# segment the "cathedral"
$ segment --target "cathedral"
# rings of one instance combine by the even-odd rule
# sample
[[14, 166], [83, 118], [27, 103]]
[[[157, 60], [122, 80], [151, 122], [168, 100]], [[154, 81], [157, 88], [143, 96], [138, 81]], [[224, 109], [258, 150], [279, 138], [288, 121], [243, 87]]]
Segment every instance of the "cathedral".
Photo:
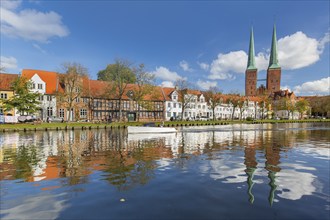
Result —
[[276, 28], [274, 24], [272, 39], [270, 56], [269, 65], [267, 70], [266, 87], [262, 85], [257, 89], [257, 80], [258, 82], [257, 73], [257, 69], [255, 61], [254, 40], [253, 29], [251, 29], [250, 38], [249, 50], [247, 66], [245, 77], [245, 96], [256, 96], [264, 94], [272, 94], [275, 92], [280, 91], [281, 72], [281, 68], [278, 61], [277, 43], [276, 34]]

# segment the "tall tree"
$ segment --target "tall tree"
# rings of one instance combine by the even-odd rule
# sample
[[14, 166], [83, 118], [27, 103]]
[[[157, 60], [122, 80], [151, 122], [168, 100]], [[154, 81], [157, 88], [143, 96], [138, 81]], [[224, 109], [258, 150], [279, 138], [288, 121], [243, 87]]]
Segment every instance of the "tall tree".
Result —
[[210, 87], [209, 90], [208, 90], [204, 93], [206, 101], [211, 108], [212, 110], [213, 116], [213, 120], [215, 120], [215, 108], [220, 105], [221, 105], [222, 101], [221, 93], [218, 87]]
[[[114, 64], [108, 65], [107, 68], [103, 74], [106, 76], [104, 79], [109, 82], [109, 86], [108, 97], [110, 98], [117, 99], [118, 101], [119, 114], [117, 120], [121, 121], [122, 117], [122, 103], [123, 95], [126, 91], [126, 89], [129, 83], [135, 82], [135, 75], [132, 76], [132, 71], [130, 67], [131, 66], [130, 62], [121, 59], [117, 59]], [[99, 79], [101, 79], [99, 73]]]
[[244, 97], [242, 96], [238, 98], [238, 103], [237, 107], [239, 108], [240, 112], [240, 120], [242, 120], [242, 118], [243, 112], [247, 110], [248, 106], [248, 100]]
[[98, 72], [97, 77], [98, 75], [98, 80], [106, 81], [110, 81], [109, 82], [118, 80], [118, 70], [120, 67], [120, 74], [122, 79], [125, 79], [126, 83], [135, 83], [136, 81], [136, 77], [135, 70], [131, 69], [130, 66], [129, 62], [121, 59], [117, 59], [114, 64], [109, 64], [105, 69]]
[[227, 104], [231, 105], [233, 111], [232, 112], [232, 120], [234, 120], [234, 114], [236, 109], [240, 102], [240, 95], [238, 94], [233, 94], [232, 96], [231, 94], [227, 100]]
[[261, 117], [263, 121], [264, 118], [264, 114], [266, 109], [267, 111], [270, 101], [269, 97], [265, 92], [264, 94], [259, 96], [260, 100], [258, 103], [259, 108], [261, 112]]
[[187, 108], [190, 102], [194, 99], [194, 95], [193, 94], [189, 94], [189, 90], [188, 89], [189, 85], [186, 79], [178, 79], [176, 82], [176, 89], [178, 93], [179, 99], [181, 101], [182, 107], [181, 116], [181, 120], [183, 120], [183, 117], [185, 109]]
[[82, 65], [78, 63], [74, 63], [68, 62], [63, 64], [62, 65], [63, 73], [59, 74], [59, 78], [60, 84], [63, 89], [63, 91], [58, 91], [57, 94], [57, 100], [58, 102], [66, 107], [69, 113], [67, 120], [70, 122], [74, 118], [72, 118], [74, 103], [78, 100], [76, 99], [80, 98], [84, 91], [83, 84], [83, 79], [84, 77], [88, 77], [88, 73], [87, 68], [86, 68]]
[[299, 100], [295, 103], [295, 107], [297, 111], [298, 111], [300, 115], [300, 119], [304, 118], [303, 117], [303, 115], [309, 108], [309, 104], [307, 100], [305, 99], [301, 99]]
[[28, 79], [23, 77], [19, 77], [11, 84], [11, 88], [14, 92], [14, 95], [9, 99], [3, 101], [4, 107], [5, 110], [8, 111], [14, 108], [18, 110], [20, 114], [24, 115], [25, 114], [32, 114], [36, 112], [39, 108], [40, 101], [39, 103], [38, 99], [40, 95], [41, 94], [32, 92], [30, 90], [32, 87], [32, 82]]
[[151, 107], [151, 106], [147, 104], [149, 102], [145, 102], [144, 99], [147, 94], [154, 94], [156, 93], [154, 84], [153, 83], [155, 76], [152, 74], [145, 71], [144, 64], [140, 64], [137, 68], [133, 68], [133, 71], [135, 75], [136, 82], [132, 92], [134, 92], [133, 93], [131, 98], [136, 102], [138, 108], [137, 111], [137, 121], [141, 120], [140, 119], [140, 115], [141, 107], [147, 109]]

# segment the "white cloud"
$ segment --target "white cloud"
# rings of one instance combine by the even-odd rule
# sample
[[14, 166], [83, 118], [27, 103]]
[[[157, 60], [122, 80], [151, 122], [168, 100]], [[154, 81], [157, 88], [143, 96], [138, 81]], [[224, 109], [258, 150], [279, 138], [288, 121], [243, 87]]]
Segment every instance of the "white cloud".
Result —
[[156, 67], [156, 70], [150, 73], [153, 74], [154, 74], [156, 78], [158, 78], [162, 80], [169, 81], [173, 82], [180, 79], [183, 79], [183, 77], [182, 77], [175, 72], [173, 72], [166, 68], [167, 67], [159, 66], [161, 67]]
[[[280, 66], [285, 70], [298, 69], [311, 65], [319, 60], [326, 44], [330, 42], [330, 36], [327, 32], [324, 37], [319, 40], [309, 37], [301, 31], [285, 37], [278, 40], [278, 57]], [[245, 51], [240, 50], [238, 51], [232, 51], [226, 54], [219, 53], [217, 59], [213, 60], [210, 66], [210, 72], [209, 79], [214, 79], [225, 80], [234, 78], [234, 73], [238, 74], [245, 73], [248, 56]], [[256, 66], [259, 71], [267, 70], [269, 62], [270, 52], [268, 49], [267, 52], [260, 52], [255, 56]], [[198, 63], [202, 69], [203, 69], [201, 63]], [[209, 68], [206, 65], [205, 68]]]
[[197, 85], [200, 89], [204, 90], [208, 90], [210, 87], [214, 87], [218, 84], [217, 83], [216, 81], [205, 81], [199, 80], [197, 81]]
[[159, 85], [163, 87], [167, 87], [174, 88], [175, 87], [174, 83], [170, 81], [164, 81]]
[[225, 54], [219, 54], [217, 59], [212, 61], [210, 68], [210, 72], [211, 74], [207, 77], [210, 79], [218, 79], [223, 80], [228, 79], [232, 79], [234, 78], [232, 74], [233, 73], [244, 73], [246, 68], [247, 58], [247, 54], [243, 51], [235, 51]]
[[320, 51], [323, 52], [324, 49], [326, 44], [328, 44], [330, 41], [330, 34], [328, 31], [323, 38], [319, 41], [319, 45], [318, 46]]
[[1, 17], [0, 15], [1, 33], [2, 33], [8, 36], [22, 38], [27, 40], [31, 40], [40, 42], [45, 43], [49, 42], [49, 39], [53, 37], [66, 37], [69, 33], [68, 28], [62, 24], [62, 17], [57, 13], [52, 11], [48, 12], [40, 12], [36, 10], [32, 9], [25, 9], [20, 11], [16, 11], [21, 2], [22, 1], [17, 1], [13, 2], [9, 1], [3, 1], [7, 3], [1, 5], [0, 11]]
[[197, 63], [200, 67], [202, 69], [205, 71], [208, 71], [210, 67], [210, 65], [206, 63], [202, 62], [197, 62]]
[[182, 62], [181, 60], [179, 64], [180, 66], [183, 70], [188, 72], [192, 72], [193, 70], [194, 69], [190, 68], [189, 63], [187, 61], [183, 60]]
[[12, 57], [10, 57], [0, 56], [0, 67], [2, 67], [6, 70], [11, 69], [16, 69], [17, 67], [17, 62], [16, 58]]
[[297, 69], [308, 66], [316, 62], [320, 59], [320, 54], [323, 52], [319, 48], [319, 43], [316, 39], [307, 37], [304, 33], [299, 31], [292, 35], [287, 36], [278, 40], [278, 57], [280, 65], [283, 69]]
[[33, 44], [33, 47], [40, 51], [41, 53], [46, 54], [48, 53], [37, 44]]
[[0, 7], [3, 8], [11, 10], [18, 8], [18, 5], [19, 7], [22, 1], [20, 0], [2, 0], [4, 1], [0, 1]]
[[296, 94], [300, 94], [319, 95], [329, 95], [330, 93], [330, 77], [326, 78], [324, 78], [319, 80], [308, 82], [306, 82], [301, 85], [294, 87], [294, 91]]
[[282, 90], [289, 90], [291, 93], [291, 89], [290, 86], [286, 85], [285, 86], [281, 86], [280, 90], [281, 89]]

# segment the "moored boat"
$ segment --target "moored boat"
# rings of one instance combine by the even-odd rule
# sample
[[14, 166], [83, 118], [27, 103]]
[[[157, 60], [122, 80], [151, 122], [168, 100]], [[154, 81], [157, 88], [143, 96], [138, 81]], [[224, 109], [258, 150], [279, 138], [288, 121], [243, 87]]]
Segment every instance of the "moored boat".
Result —
[[128, 133], [172, 133], [177, 132], [177, 129], [172, 127], [165, 127], [147, 126], [129, 126], [127, 127]]

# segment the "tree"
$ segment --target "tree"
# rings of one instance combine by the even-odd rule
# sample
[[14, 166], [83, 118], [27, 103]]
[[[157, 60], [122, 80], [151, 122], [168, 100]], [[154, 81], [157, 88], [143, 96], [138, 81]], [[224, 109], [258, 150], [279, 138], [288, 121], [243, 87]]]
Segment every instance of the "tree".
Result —
[[145, 101], [144, 102], [144, 97], [148, 94], [155, 94], [155, 86], [153, 85], [153, 81], [155, 77], [153, 74], [149, 73], [144, 70], [144, 64], [140, 64], [138, 68], [133, 68], [133, 73], [134, 71], [136, 81], [136, 85], [133, 89], [132, 99], [136, 102], [138, 107], [137, 112], [137, 121], [141, 120], [140, 119], [140, 113], [141, 107], [149, 109], [151, 105], [147, 105]]
[[218, 88], [219, 87], [210, 87], [209, 90], [204, 93], [207, 104], [208, 103], [212, 110], [213, 116], [213, 120], [215, 120], [215, 108], [220, 105], [221, 105], [222, 101], [221, 93]]
[[300, 115], [300, 119], [304, 118], [303, 117], [303, 113], [307, 111], [309, 108], [309, 104], [307, 100], [305, 99], [301, 99], [299, 100], [295, 103], [295, 107], [297, 111], [298, 111]]
[[[132, 71], [130, 67], [131, 65], [128, 61], [117, 59], [114, 64], [108, 66], [104, 73], [100, 74], [102, 75], [103, 74], [108, 77], [104, 78], [109, 82], [109, 89], [108, 94], [107, 94], [109, 98], [113, 98], [118, 100], [119, 110], [118, 120], [121, 121], [122, 113], [122, 104], [123, 94], [124, 94], [129, 83], [135, 82], [135, 76], [134, 74], [132, 78]], [[100, 75], [99, 78], [100, 80]]]
[[30, 91], [30, 88], [32, 88], [32, 84], [30, 80], [28, 79], [23, 77], [19, 77], [12, 83], [11, 88], [14, 92], [14, 95], [9, 99], [3, 101], [4, 107], [5, 110], [8, 111], [14, 108], [18, 110], [20, 114], [24, 115], [25, 114], [33, 114], [39, 109], [39, 105], [40, 103], [38, 99], [40, 95], [39, 93], [35, 93]]
[[83, 79], [84, 77], [88, 77], [88, 73], [87, 68], [78, 63], [71, 63], [70, 62], [62, 64], [63, 72], [62, 74], [59, 74], [59, 78], [60, 84], [63, 89], [63, 91], [58, 91], [56, 97], [57, 95], [57, 101], [61, 104], [67, 107], [68, 111], [69, 111], [69, 115], [67, 119], [68, 121], [72, 121], [73, 118], [72, 118], [74, 103], [77, 99], [81, 97], [82, 93], [84, 92], [83, 83]]
[[240, 120], [242, 120], [242, 116], [243, 112], [247, 109], [248, 105], [248, 100], [244, 97], [239, 97], [238, 99], [238, 103], [237, 107], [239, 108], [240, 112]]
[[230, 95], [230, 96], [227, 100], [227, 104], [231, 105], [233, 109], [232, 114], [232, 120], [234, 119], [234, 115], [236, 107], [239, 105], [240, 99], [240, 95], [236, 94], [232, 94], [234, 95]]
[[181, 116], [181, 120], [183, 120], [183, 115], [185, 110], [188, 106], [190, 102], [194, 99], [194, 95], [190, 94], [189, 95], [188, 87], [188, 83], [186, 79], [178, 79], [176, 82], [176, 88], [178, 93], [179, 99], [180, 101], [181, 99], [182, 107]]
[[120, 66], [120, 70], [121, 78], [124, 79], [125, 79], [126, 83], [135, 83], [137, 79], [136, 80], [136, 75], [134, 71], [134, 70], [131, 69], [129, 63], [126, 61], [119, 59], [117, 59], [114, 64], [111, 64], [107, 65], [106, 69], [99, 71], [97, 75], [98, 76], [98, 80], [107, 81], [109, 82], [118, 80], [118, 69]]
[[258, 103], [259, 109], [260, 107], [261, 114], [261, 118], [264, 119], [264, 113], [266, 109], [267, 111], [270, 101], [269, 97], [266, 93], [264, 94], [259, 96], [260, 100]]

